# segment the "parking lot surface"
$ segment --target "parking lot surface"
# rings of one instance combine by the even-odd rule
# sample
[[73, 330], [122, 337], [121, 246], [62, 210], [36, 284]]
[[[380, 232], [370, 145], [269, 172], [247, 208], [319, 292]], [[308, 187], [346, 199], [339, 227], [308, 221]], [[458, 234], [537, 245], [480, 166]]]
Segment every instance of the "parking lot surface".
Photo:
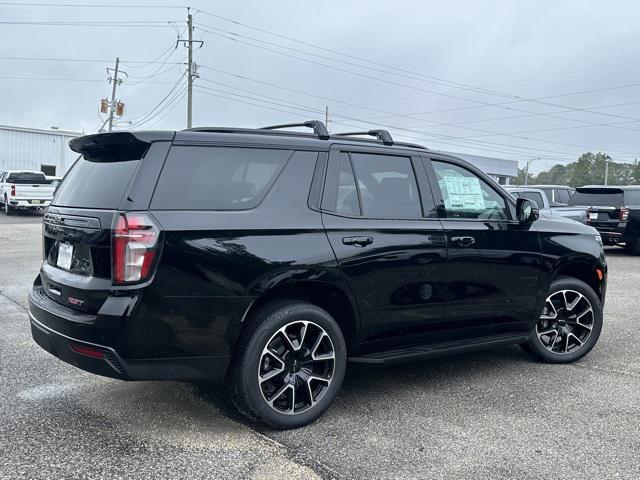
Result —
[[393, 367], [349, 367], [343, 390], [333, 407], [316, 423], [294, 431], [274, 432], [248, 424], [231, 409], [218, 387], [178, 382], [129, 383], [94, 376], [63, 363], [39, 348], [31, 339], [25, 300], [40, 263], [41, 233], [40, 216], [0, 217], [0, 478], [424, 478], [525, 479], [640, 478], [640, 332], [638, 328], [640, 257], [625, 256], [621, 250], [608, 250], [610, 274], [604, 328], [598, 346], [578, 364], [561, 366], [533, 363], [517, 346]]

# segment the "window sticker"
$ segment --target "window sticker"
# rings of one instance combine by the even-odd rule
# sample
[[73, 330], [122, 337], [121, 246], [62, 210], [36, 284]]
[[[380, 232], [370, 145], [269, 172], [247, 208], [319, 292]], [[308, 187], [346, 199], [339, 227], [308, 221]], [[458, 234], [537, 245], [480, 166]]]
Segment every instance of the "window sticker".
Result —
[[443, 179], [447, 190], [448, 196], [445, 200], [445, 208], [453, 210], [485, 210], [486, 206], [479, 179], [476, 177], [452, 176], [444, 176]]

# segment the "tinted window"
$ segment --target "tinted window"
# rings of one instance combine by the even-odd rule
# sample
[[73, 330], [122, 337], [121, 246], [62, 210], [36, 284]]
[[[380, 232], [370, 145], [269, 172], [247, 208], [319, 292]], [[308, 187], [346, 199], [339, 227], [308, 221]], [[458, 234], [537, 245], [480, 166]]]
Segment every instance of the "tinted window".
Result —
[[569, 201], [569, 205], [574, 206], [621, 206], [623, 203], [623, 192], [615, 192], [604, 190], [599, 191], [576, 191]]
[[640, 190], [628, 190], [630, 191], [626, 191], [624, 195], [625, 203], [629, 205], [640, 205]]
[[363, 215], [369, 217], [410, 218], [422, 218], [422, 213], [416, 180], [409, 157], [356, 153], [350, 153], [357, 180]]
[[25, 172], [20, 173], [10, 173], [7, 179], [7, 183], [22, 184], [46, 184], [48, 183], [44, 174]]
[[53, 201], [53, 205], [72, 207], [101, 208], [113, 209], [118, 207], [122, 199], [140, 160], [114, 161], [107, 162], [88, 160], [84, 158], [80, 158], [66, 175], [64, 181], [59, 185]]
[[501, 195], [482, 179], [470, 171], [456, 165], [440, 161], [432, 161], [433, 165], [443, 198], [447, 218], [461, 219], [509, 219], [508, 210], [505, 200]]
[[542, 194], [541, 194], [537, 192], [529, 192], [523, 191], [525, 192], [519, 192], [519, 197], [522, 198], [534, 201], [537, 205], [540, 208], [544, 208], [544, 199], [542, 198]]
[[355, 179], [348, 153], [341, 152], [339, 156], [339, 170], [338, 187], [335, 212], [348, 215], [360, 215], [360, 209]]
[[569, 190], [565, 189], [558, 189], [558, 198], [560, 203], [564, 204], [568, 204], [571, 195], [570, 194]]
[[161, 173], [151, 204], [152, 209], [205, 210], [236, 210], [253, 208], [262, 200], [279, 172], [293, 152], [288, 150], [210, 147], [178, 147], [172, 148]]

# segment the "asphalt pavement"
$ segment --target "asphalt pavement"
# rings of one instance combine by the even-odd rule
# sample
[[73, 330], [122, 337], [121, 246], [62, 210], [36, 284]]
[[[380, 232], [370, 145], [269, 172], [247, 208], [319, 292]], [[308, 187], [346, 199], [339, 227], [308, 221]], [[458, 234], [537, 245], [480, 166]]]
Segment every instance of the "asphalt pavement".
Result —
[[639, 311], [640, 259], [609, 249], [610, 278], [603, 333], [597, 347], [578, 364], [561, 366], [534, 363], [516, 346], [394, 367], [349, 366], [343, 389], [334, 406], [317, 423], [293, 431], [275, 432], [247, 423], [231, 408], [218, 387], [180, 382], [123, 382], [91, 375], [64, 364], [38, 347], [31, 339], [25, 299], [40, 266], [41, 218], [35, 215], [0, 216], [0, 468], [0, 479], [30, 478], [222, 479], [229, 478], [420, 478], [527, 479], [640, 478], [640, 330], [637, 325]]

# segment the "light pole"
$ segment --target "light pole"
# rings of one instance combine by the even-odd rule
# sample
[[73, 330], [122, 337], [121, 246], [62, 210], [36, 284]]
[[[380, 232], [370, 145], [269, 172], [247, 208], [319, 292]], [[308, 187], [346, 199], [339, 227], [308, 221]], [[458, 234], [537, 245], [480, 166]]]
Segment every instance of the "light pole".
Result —
[[524, 185], [526, 186], [528, 185], [529, 167], [530, 163], [536, 160], [539, 160], [539, 157], [534, 157], [526, 162], [525, 175], [525, 180]]

